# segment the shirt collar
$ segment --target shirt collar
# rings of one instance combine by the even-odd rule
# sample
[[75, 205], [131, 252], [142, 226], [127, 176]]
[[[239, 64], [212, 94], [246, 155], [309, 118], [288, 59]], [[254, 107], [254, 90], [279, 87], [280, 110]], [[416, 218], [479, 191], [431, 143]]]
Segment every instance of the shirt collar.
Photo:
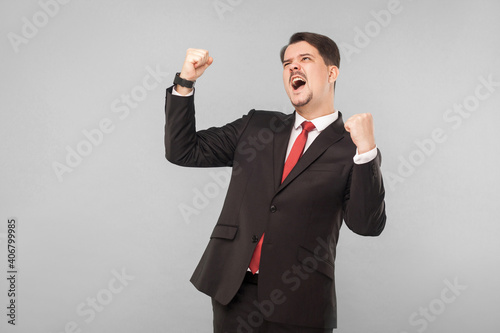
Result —
[[[336, 109], [333, 113], [323, 116], [310, 120], [315, 126], [316, 129], [320, 132], [322, 131], [331, 124], [338, 119], [338, 112]], [[309, 121], [296, 112], [295, 113], [295, 120], [294, 127], [297, 131], [301, 126], [301, 124], [305, 121]]]

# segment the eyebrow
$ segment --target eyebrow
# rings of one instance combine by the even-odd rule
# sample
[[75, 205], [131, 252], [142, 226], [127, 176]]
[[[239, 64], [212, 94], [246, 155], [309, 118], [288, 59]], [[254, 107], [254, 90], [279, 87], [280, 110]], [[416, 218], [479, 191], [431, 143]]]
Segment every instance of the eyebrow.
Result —
[[[299, 54], [299, 57], [308, 56], [312, 57], [313, 59], [314, 57], [314, 55], [307, 53], [303, 53], [305, 54]], [[282, 64], [283, 63], [290, 62], [292, 58], [287, 59], [283, 60]]]

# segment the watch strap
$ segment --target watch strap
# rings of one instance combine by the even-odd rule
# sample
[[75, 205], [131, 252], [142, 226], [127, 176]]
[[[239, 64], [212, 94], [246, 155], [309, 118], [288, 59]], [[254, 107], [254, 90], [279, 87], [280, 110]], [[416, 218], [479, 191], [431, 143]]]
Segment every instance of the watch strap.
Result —
[[174, 79], [173, 84], [188, 88], [191, 88], [195, 85], [193, 84], [197, 81], [192, 81], [184, 79], [180, 77], [180, 72], [177, 72]]

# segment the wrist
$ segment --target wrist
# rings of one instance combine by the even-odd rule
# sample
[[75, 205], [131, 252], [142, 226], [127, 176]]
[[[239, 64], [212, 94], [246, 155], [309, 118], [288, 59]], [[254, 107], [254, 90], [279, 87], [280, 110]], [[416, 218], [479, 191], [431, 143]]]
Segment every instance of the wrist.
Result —
[[376, 145], [374, 143], [372, 144], [361, 145], [357, 146], [358, 155], [359, 154], [363, 154], [368, 152], [376, 148]]
[[187, 95], [193, 91], [193, 88], [189, 88], [183, 87], [179, 85], [176, 84], [174, 87], [175, 91], [181, 95]]
[[178, 86], [187, 88], [191, 89], [194, 86], [195, 82], [196, 81], [184, 79], [181, 75], [181, 73], [177, 72], [179, 73], [176, 73], [173, 83], [174, 84], [175, 84]]
[[187, 81], [196, 82], [196, 80], [197, 78], [192, 76], [185, 73], [181, 70], [182, 71], [175, 74], [180, 77], [182, 79]]

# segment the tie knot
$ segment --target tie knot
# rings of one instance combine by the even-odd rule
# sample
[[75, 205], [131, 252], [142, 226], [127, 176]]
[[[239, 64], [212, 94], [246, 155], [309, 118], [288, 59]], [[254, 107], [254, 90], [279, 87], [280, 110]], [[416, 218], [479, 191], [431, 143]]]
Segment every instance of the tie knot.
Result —
[[306, 133], [310, 132], [311, 130], [315, 129], [315, 125], [311, 122], [307, 121], [304, 121], [301, 125], [304, 131], [306, 131]]

